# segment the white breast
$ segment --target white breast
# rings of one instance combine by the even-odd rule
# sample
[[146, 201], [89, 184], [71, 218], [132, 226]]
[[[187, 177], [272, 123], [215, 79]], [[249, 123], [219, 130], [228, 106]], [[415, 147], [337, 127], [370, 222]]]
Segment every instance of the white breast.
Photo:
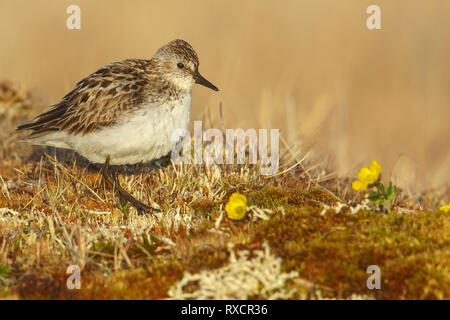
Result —
[[151, 104], [144, 105], [138, 110], [124, 117], [112, 127], [107, 128], [82, 136], [79, 135], [75, 136], [66, 135], [65, 142], [73, 149], [91, 161], [97, 163], [104, 163], [105, 159], [109, 155], [111, 159], [111, 164], [132, 164], [140, 162], [145, 162], [162, 157], [170, 152], [175, 145], [176, 141], [172, 141], [172, 135], [175, 129], [187, 129], [190, 115], [190, 106], [191, 96], [190, 93], [181, 98], [183, 99], [158, 106]]

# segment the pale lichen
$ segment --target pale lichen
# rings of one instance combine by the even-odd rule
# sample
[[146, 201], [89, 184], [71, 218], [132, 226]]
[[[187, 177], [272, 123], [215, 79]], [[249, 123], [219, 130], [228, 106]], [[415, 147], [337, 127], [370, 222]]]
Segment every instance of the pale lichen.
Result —
[[[231, 244], [227, 245], [230, 255], [228, 264], [218, 269], [212, 270], [204, 270], [196, 274], [185, 273], [183, 279], [179, 281], [176, 285], [170, 288], [168, 294], [171, 299], [248, 299], [252, 297], [258, 297], [264, 299], [289, 299], [295, 292], [295, 288], [289, 291], [285, 290], [286, 282], [299, 276], [297, 272], [284, 273], [281, 269], [282, 259], [272, 255], [268, 243], [263, 243], [264, 250], [257, 250], [253, 251], [254, 257], [250, 258], [250, 252], [246, 250], [239, 251], [236, 255]], [[195, 290], [191, 292], [185, 289], [190, 285], [196, 285]]]

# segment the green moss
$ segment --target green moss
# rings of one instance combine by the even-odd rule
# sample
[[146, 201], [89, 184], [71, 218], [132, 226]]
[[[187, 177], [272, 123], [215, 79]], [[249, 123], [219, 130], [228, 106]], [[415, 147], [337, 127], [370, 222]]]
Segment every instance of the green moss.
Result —
[[46, 274], [36, 271], [30, 271], [18, 278], [14, 285], [14, 293], [17, 293], [22, 299], [75, 299], [80, 291], [78, 290], [69, 290], [66, 283], [67, 279], [67, 276], [65, 268], [61, 270], [47, 270]]
[[0, 276], [3, 277], [7, 278], [11, 274], [12, 270], [9, 266], [1, 265], [0, 266]]
[[[408, 215], [384, 214], [368, 212], [352, 215], [329, 214], [322, 216], [314, 209], [293, 210], [284, 216], [277, 216], [261, 224], [251, 242], [268, 241], [276, 254], [282, 258], [285, 271], [297, 270], [301, 276], [313, 282], [333, 289], [335, 294], [344, 297], [353, 293], [374, 295], [378, 298], [441, 298], [450, 296], [450, 270], [444, 267], [450, 264], [449, 240], [450, 236], [450, 216], [437, 213], [421, 213]], [[378, 265], [381, 269], [383, 290], [368, 290], [365, 283], [370, 275], [366, 273], [368, 265]]]
[[128, 203], [124, 205], [120, 204], [117, 205], [118, 209], [123, 213], [121, 214], [127, 215], [129, 214], [130, 206]]
[[98, 241], [93, 244], [92, 247], [91, 251], [100, 252], [109, 254], [113, 254], [114, 252], [114, 248], [115, 246], [113, 242], [107, 241]]
[[304, 190], [292, 188], [288, 188], [284, 189], [280, 187], [267, 186], [259, 190], [249, 192], [248, 195], [249, 200], [253, 202], [260, 207], [273, 209], [281, 206], [285, 207], [290, 205], [297, 207], [304, 207], [308, 206], [315, 207], [320, 207], [324, 204], [332, 205], [336, 203], [337, 198], [323, 189], [314, 187], [309, 189]]
[[275, 208], [282, 205], [286, 204], [289, 198], [289, 194], [287, 191], [277, 187], [273, 187], [269, 186], [257, 191], [251, 192], [248, 195], [249, 200], [253, 201], [257, 205], [261, 207], [268, 208]]
[[154, 260], [153, 263], [145, 268], [139, 268], [117, 272], [107, 277], [99, 277], [94, 274], [83, 274], [83, 289], [79, 294], [78, 298], [84, 299], [156, 299], [167, 298], [167, 293], [170, 287], [182, 278], [185, 272], [197, 273], [201, 270], [219, 268], [228, 261], [228, 253], [226, 249], [222, 248], [215, 249], [205, 249], [199, 250], [193, 254], [175, 259], [167, 260], [163, 258]]
[[196, 215], [205, 216], [210, 215], [211, 212], [215, 209], [216, 205], [216, 204], [214, 200], [205, 198], [206, 199], [199, 199], [192, 202], [191, 205], [192, 209], [194, 209]]
[[333, 205], [337, 202], [338, 198], [326, 190], [325, 189], [316, 187], [313, 187], [308, 189], [303, 193], [304, 195], [303, 199], [305, 199], [308, 204], [312, 206], [317, 206], [318, 203], [321, 204]]

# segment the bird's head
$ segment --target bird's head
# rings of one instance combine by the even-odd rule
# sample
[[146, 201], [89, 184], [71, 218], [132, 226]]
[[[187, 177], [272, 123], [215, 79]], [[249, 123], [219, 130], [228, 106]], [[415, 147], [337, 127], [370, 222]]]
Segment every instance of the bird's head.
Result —
[[178, 87], [189, 91], [195, 83], [203, 85], [216, 91], [218, 91], [217, 87], [203, 77], [198, 71], [199, 61], [198, 56], [190, 44], [183, 40], [174, 40], [158, 50], [153, 57], [157, 64], [161, 72], [159, 74]]

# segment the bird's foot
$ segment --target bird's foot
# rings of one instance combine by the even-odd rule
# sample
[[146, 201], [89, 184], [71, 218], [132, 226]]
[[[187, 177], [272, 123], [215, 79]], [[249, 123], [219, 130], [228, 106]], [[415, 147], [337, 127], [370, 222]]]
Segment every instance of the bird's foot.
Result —
[[102, 174], [106, 182], [113, 186], [118, 194], [122, 205], [126, 204], [127, 202], [131, 204], [138, 212], [140, 214], [143, 212], [160, 212], [160, 210], [156, 208], [147, 205], [133, 197], [132, 195], [122, 188], [118, 179], [118, 173], [115, 171], [110, 172], [108, 169], [109, 167], [109, 163], [110, 159], [108, 157], [102, 170]]

